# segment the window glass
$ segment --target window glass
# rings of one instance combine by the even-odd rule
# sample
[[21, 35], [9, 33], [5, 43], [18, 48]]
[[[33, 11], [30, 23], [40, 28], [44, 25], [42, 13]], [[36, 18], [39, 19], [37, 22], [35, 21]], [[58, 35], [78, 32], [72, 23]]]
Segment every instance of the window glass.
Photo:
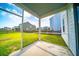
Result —
[[77, 26], [78, 29], [78, 37], [79, 35], [79, 6], [77, 6], [77, 10], [78, 20], [77, 19], [78, 25], [77, 24], [78, 28]]
[[79, 6], [77, 7], [78, 19], [78, 25], [79, 23]]
[[65, 32], [65, 28], [64, 19], [63, 20], [63, 32]]

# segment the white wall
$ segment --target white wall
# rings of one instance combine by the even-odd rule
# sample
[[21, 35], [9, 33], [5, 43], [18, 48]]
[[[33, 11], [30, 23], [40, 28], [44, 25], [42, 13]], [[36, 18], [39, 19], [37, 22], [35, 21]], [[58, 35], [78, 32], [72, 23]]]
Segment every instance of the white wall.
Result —
[[[62, 32], [62, 36], [64, 39], [64, 40], [74, 55], [76, 55], [76, 43], [75, 30], [74, 17], [73, 8], [73, 4], [69, 4], [66, 11], [63, 13], [62, 12], [63, 15], [61, 17], [61, 27], [62, 31], [60, 32]], [[63, 28], [62, 25], [63, 27], [62, 23], [63, 25], [62, 20], [64, 18], [65, 22], [65, 32], [63, 32]], [[64, 16], [64, 17], [63, 17], [63, 16]]]
[[[62, 12], [61, 17], [61, 29], [62, 37], [63, 37], [65, 42], [66, 42], [67, 45], [69, 45], [68, 40], [68, 30], [67, 17], [67, 11], [66, 10]], [[65, 32], [63, 32], [63, 21], [64, 19], [65, 28]]]
[[76, 39], [75, 30], [75, 26], [74, 15], [75, 17], [73, 9], [73, 4], [70, 4], [68, 7], [67, 11], [68, 13], [68, 28], [69, 36], [68, 34], [69, 38], [69, 46], [74, 55], [76, 55]]

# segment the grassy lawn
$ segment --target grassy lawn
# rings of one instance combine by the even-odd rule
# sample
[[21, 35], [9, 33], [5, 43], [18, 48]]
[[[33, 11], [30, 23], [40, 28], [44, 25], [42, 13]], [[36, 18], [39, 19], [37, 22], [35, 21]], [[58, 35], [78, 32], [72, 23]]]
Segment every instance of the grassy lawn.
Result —
[[[0, 55], [3, 55], [1, 56], [5, 55], [5, 56], [10, 54], [10, 53], [19, 49], [20, 49], [20, 43], [21, 37], [21, 33], [17, 32], [15, 33], [1, 34], [0, 35]], [[63, 46], [67, 47], [66, 46], [66, 45], [61, 37], [62, 36], [57, 35], [53, 35], [43, 34], [40, 36], [42, 37], [41, 40], [52, 43], [57, 44]], [[23, 35], [24, 45], [23, 43], [24, 47], [38, 40], [38, 34], [36, 33], [24, 33]]]
[[64, 41], [62, 37], [60, 35], [56, 35], [52, 34], [53, 35], [49, 34], [42, 34], [41, 37], [43, 38], [41, 38], [43, 41], [55, 44], [65, 47], [67, 47], [67, 46]]

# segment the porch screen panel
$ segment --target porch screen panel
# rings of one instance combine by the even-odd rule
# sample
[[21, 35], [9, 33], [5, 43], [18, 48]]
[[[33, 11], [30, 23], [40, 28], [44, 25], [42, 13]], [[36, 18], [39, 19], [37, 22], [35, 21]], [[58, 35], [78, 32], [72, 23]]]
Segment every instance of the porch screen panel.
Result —
[[10, 54], [15, 51], [20, 49], [20, 43], [21, 37], [20, 28], [19, 24], [21, 24], [21, 19], [22, 21], [21, 17], [19, 17], [10, 13], [0, 10], [0, 56], [4, 56], [5, 54], [5, 56]]
[[25, 47], [37, 41], [38, 39], [38, 18], [37, 18], [30, 14], [26, 11], [24, 11], [24, 15], [23, 26], [23, 47]]
[[47, 42], [54, 44], [61, 45], [62, 46], [66, 46], [65, 42], [64, 41], [61, 36], [61, 30], [60, 19], [61, 21], [60, 13], [57, 13], [55, 14], [45, 18], [41, 19], [41, 40]]

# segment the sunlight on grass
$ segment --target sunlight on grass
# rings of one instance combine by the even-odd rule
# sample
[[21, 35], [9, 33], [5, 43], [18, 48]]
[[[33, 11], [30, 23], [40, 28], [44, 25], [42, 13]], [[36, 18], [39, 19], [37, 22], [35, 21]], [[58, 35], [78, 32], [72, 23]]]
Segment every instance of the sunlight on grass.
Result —
[[[0, 38], [0, 55], [8, 55], [12, 52], [16, 50], [20, 49], [20, 45], [21, 37], [21, 33], [17, 33], [19, 32], [15, 33], [11, 33], [5, 34], [0, 34], [1, 35]], [[23, 38], [24, 42], [23, 43], [24, 47], [38, 40], [38, 34], [30, 33], [24, 33]], [[4, 53], [4, 51], [5, 51], [5, 52]]]
[[42, 40], [47, 42], [59, 45], [66, 47], [67, 47], [67, 46], [64, 41], [60, 35], [53, 35], [49, 34], [51, 35], [44, 34], [40, 37], [42, 37]]
[[[17, 32], [13, 32], [15, 33], [1, 34], [0, 35], [0, 55], [8, 55], [12, 52], [17, 50], [20, 49], [21, 33]], [[62, 36], [56, 35], [42, 34], [41, 36], [41, 40], [55, 44], [60, 45], [66, 47], [66, 45], [61, 37]], [[33, 43], [38, 40], [38, 33], [24, 33], [23, 36], [23, 45], [24, 47], [28, 45]]]

